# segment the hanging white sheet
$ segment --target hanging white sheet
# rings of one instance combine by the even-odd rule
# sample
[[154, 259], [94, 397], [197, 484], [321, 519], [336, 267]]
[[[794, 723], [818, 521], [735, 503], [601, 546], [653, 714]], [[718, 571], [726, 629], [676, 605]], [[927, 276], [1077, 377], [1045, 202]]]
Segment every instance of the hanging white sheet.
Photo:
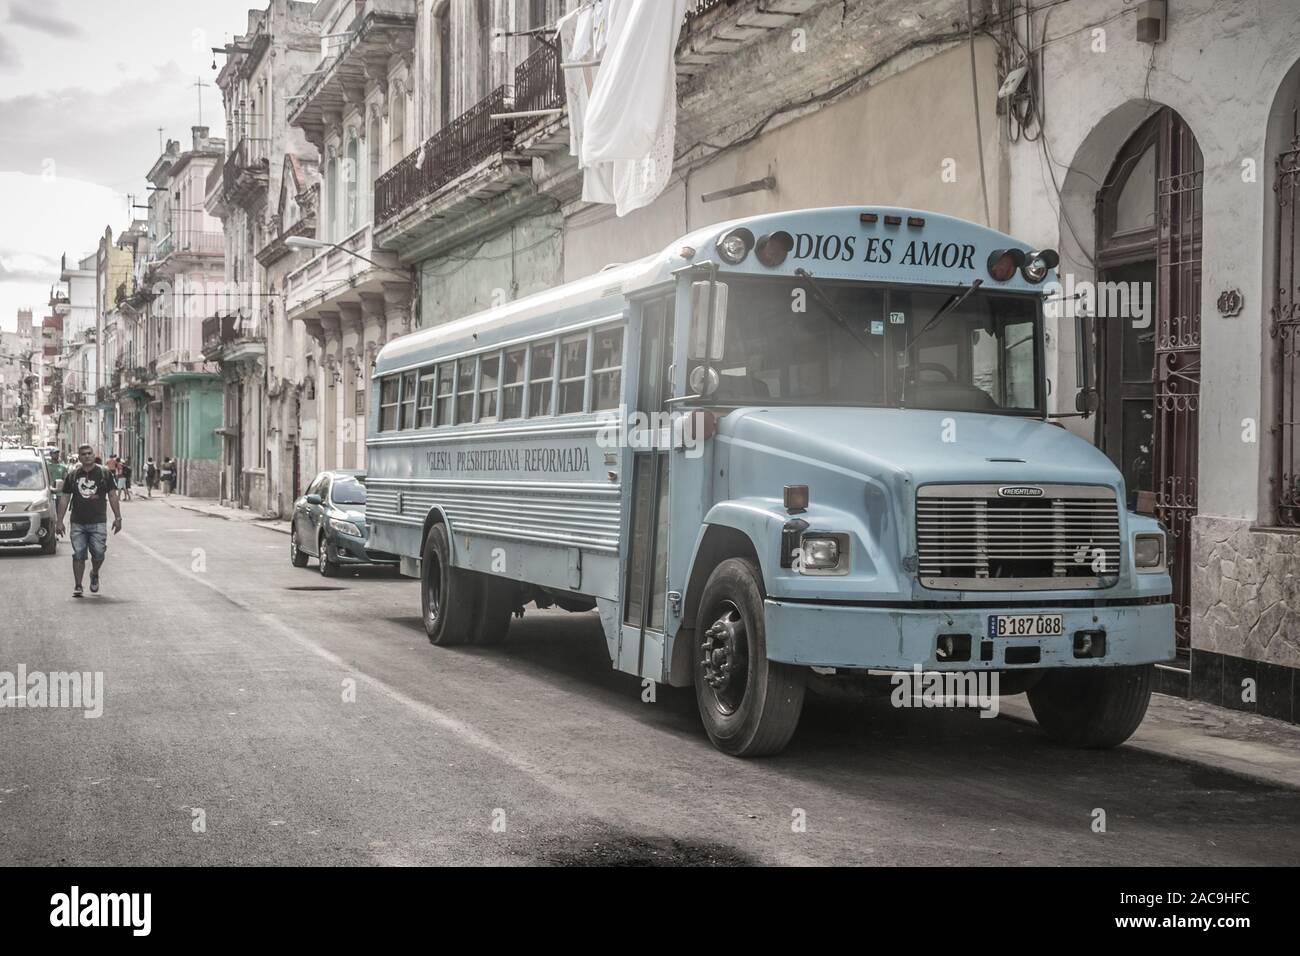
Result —
[[[583, 31], [580, 16], [574, 20], [575, 32], [572, 60], [601, 59], [600, 65], [582, 100], [581, 133], [576, 145], [585, 174], [583, 199], [595, 202], [614, 202], [619, 217], [652, 202], [664, 191], [671, 175], [675, 142], [676, 100], [675, 53], [684, 16], [694, 0], [603, 0], [600, 11], [592, 10], [592, 27]], [[595, 47], [604, 34], [604, 55]], [[571, 101], [571, 128], [577, 124], [573, 118]]]

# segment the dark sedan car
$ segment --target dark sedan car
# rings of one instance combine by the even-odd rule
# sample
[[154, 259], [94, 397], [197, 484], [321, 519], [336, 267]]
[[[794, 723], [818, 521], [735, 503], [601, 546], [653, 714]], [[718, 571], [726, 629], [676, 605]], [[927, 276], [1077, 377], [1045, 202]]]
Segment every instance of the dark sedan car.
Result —
[[327, 578], [336, 575], [340, 567], [376, 565], [397, 566], [397, 556], [366, 550], [367, 531], [365, 517], [366, 491], [364, 484], [365, 472], [353, 470], [324, 471], [317, 476], [295, 503], [291, 525], [290, 557], [294, 567], [305, 567], [312, 556], [318, 557], [320, 573]]

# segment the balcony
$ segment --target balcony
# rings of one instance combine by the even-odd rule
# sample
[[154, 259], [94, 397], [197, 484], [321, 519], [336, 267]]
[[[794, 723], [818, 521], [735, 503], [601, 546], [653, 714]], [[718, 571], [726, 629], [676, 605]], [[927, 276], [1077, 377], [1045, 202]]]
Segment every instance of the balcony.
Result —
[[100, 386], [95, 391], [96, 405], [109, 405], [113, 403], [112, 389], [108, 386]]
[[[332, 311], [340, 301], [360, 302], [365, 294], [383, 295], [385, 285], [404, 282], [404, 274], [395, 256], [374, 246], [371, 225], [367, 224], [355, 233], [338, 243], [339, 248], [326, 249], [285, 277], [285, 312], [291, 320], [313, 320], [321, 310]], [[350, 252], [375, 261], [383, 268], [377, 268]]]
[[204, 357], [210, 361], [229, 363], [255, 359], [265, 355], [265, 340], [255, 332], [252, 320], [237, 314], [223, 316], [213, 316], [202, 320], [202, 350]]
[[174, 349], [161, 354], [157, 360], [156, 369], [157, 381], [166, 384], [195, 379], [215, 379], [218, 373], [200, 358], [196, 360], [188, 349]]
[[224, 232], [191, 231], [168, 234], [156, 244], [153, 256], [154, 264], [160, 264], [172, 256], [214, 256], [223, 257], [225, 250]]
[[233, 150], [226, 156], [221, 168], [223, 199], [226, 204], [259, 206], [266, 201], [269, 178], [269, 153], [267, 140], [245, 136], [241, 139]]
[[321, 62], [316, 74], [308, 79], [291, 100], [289, 124], [304, 129], [310, 141], [323, 142], [329, 116], [343, 113], [377, 71], [377, 64], [386, 64], [393, 55], [411, 58], [415, 44], [418, 0], [357, 0], [358, 13], [349, 25], [340, 31], [349, 33], [332, 56]]

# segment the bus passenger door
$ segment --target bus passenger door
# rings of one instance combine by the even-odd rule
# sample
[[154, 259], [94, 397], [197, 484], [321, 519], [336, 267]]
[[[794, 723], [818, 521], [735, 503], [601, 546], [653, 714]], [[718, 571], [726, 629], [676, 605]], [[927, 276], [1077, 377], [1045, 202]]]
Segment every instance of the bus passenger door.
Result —
[[673, 297], [665, 296], [642, 303], [636, 405], [637, 413], [628, 425], [632, 483], [628, 547], [624, 562], [623, 613], [616, 669], [659, 681], [663, 670], [667, 569], [669, 462], [671, 435], [665, 403], [671, 396], [671, 376], [675, 310]]

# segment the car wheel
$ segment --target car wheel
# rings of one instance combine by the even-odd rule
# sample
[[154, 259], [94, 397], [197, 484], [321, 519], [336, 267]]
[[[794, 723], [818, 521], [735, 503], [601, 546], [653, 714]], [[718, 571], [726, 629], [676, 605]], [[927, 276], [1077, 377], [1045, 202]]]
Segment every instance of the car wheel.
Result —
[[323, 534], [319, 539], [318, 544], [318, 551], [319, 569], [321, 576], [329, 578], [337, 575], [338, 571], [338, 565], [330, 560], [327, 542]]
[[694, 681], [697, 703], [705, 729], [714, 745], [727, 754], [744, 757], [769, 755], [782, 751], [796, 730], [806, 689], [802, 670], [787, 664], [769, 661], [766, 654], [761, 573], [751, 561], [733, 557], [722, 562], [709, 577], [696, 615]]
[[291, 565], [296, 568], [305, 568], [308, 562], [308, 556], [299, 548], [298, 533], [296, 525], [291, 529], [290, 552]]
[[449, 646], [466, 643], [475, 636], [479, 608], [482, 600], [483, 590], [478, 575], [451, 566], [449, 545], [445, 525], [439, 524], [432, 528], [426, 540], [421, 566], [422, 611], [425, 629], [431, 643], [438, 646]]

